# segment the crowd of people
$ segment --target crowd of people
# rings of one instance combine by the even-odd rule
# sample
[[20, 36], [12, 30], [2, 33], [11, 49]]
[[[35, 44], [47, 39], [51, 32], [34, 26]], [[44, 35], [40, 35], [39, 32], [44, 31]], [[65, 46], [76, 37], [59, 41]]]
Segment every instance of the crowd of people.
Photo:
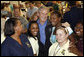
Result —
[[[1, 56], [83, 56], [83, 8], [81, 8], [82, 4], [77, 2], [81, 2], [79, 1], [22, 1], [25, 2], [25, 5], [17, 4], [19, 5], [7, 3], [1, 3]], [[64, 5], [65, 3], [65, 7]]]

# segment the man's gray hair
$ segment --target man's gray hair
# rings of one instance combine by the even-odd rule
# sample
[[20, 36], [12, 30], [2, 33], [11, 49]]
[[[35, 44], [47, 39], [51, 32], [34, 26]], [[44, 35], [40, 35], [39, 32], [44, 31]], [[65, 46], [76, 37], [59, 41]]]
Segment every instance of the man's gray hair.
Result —
[[45, 6], [41, 6], [38, 10], [39, 13], [41, 10], [42, 9], [47, 10], [49, 13], [49, 8]]

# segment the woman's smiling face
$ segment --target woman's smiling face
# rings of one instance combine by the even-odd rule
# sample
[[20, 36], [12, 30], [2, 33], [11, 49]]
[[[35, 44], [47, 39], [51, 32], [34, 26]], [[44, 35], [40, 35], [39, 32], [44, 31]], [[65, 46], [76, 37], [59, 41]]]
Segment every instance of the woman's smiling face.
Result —
[[33, 23], [32, 25], [31, 23], [30, 31], [31, 33], [34, 37], [37, 36], [38, 30], [38, 24], [37, 23]]
[[75, 31], [78, 36], [83, 36], [83, 25], [80, 23], [78, 23], [75, 27]]
[[66, 39], [67, 41], [67, 37], [65, 31], [62, 29], [58, 29], [56, 32], [56, 41], [57, 39], [58, 43], [61, 43], [65, 41]]

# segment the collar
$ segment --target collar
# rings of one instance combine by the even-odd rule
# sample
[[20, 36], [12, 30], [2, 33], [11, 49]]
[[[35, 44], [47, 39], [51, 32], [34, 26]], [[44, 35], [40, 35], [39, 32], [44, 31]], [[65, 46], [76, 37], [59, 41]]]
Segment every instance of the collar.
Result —
[[48, 20], [47, 19], [43, 25], [40, 24], [40, 20], [38, 18], [37, 23], [42, 26], [45, 25], [47, 25]]
[[68, 40], [66, 44], [65, 44], [60, 48], [66, 49], [70, 48], [69, 47], [70, 40]]
[[34, 37], [28, 36], [29, 39], [34, 38], [32, 39], [38, 40], [37, 37]]

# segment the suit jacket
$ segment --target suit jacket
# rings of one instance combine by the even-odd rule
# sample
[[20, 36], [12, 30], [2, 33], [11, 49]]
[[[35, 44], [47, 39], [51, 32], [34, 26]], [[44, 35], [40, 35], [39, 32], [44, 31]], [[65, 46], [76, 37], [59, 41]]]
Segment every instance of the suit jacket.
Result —
[[45, 45], [41, 43], [43, 42], [40, 41], [40, 33], [38, 33], [38, 37], [39, 47], [39, 56], [48, 56], [48, 50], [51, 45], [50, 38], [52, 30], [52, 27], [50, 22], [48, 21], [45, 29], [46, 39]]

